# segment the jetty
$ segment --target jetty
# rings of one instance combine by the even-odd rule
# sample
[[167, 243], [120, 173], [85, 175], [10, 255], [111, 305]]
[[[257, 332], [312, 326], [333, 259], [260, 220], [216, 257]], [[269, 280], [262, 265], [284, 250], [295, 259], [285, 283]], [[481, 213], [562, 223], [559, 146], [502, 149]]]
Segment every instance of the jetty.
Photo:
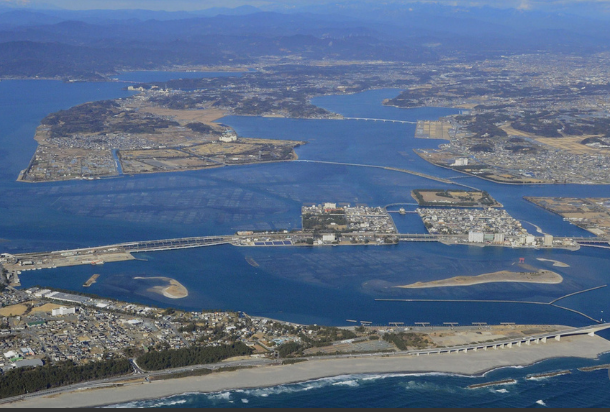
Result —
[[610, 369], [610, 364], [605, 364], [601, 365], [597, 365], [595, 366], [578, 368], [579, 371], [584, 372], [591, 372], [599, 370]]
[[506, 380], [502, 380], [484, 383], [478, 384], [469, 385], [466, 389], [477, 389], [489, 387], [494, 386], [504, 385], [515, 384], [517, 381], [514, 379], [504, 379]]
[[529, 375], [524, 379], [528, 380], [532, 380], [548, 378], [565, 375], [571, 374], [571, 370], [562, 370], [564, 371], [559, 371], [547, 373]]
[[100, 275], [98, 274], [93, 274], [83, 285], [83, 287], [89, 287], [96, 282]]

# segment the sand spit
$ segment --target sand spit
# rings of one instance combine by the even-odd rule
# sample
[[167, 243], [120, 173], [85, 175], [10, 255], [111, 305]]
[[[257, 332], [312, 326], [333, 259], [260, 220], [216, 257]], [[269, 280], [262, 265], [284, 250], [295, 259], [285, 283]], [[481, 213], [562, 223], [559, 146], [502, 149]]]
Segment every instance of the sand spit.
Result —
[[343, 375], [393, 373], [423, 373], [430, 372], [473, 375], [479, 375], [489, 370], [510, 366], [526, 366], [546, 359], [573, 357], [595, 359], [598, 354], [610, 351], [610, 342], [598, 336], [582, 335], [562, 338], [560, 342], [553, 340], [544, 344], [516, 347], [508, 349], [472, 352], [465, 354], [437, 354], [426, 356], [395, 356], [317, 360], [282, 366], [267, 366], [231, 372], [224, 372], [201, 376], [132, 384], [114, 388], [76, 391], [32, 398], [0, 406], [5, 407], [40, 407], [47, 408], [86, 407], [130, 402], [145, 399], [156, 399], [184, 393], [200, 392], [205, 393], [247, 388], [268, 387]]
[[522, 272], [500, 271], [492, 273], [484, 274], [477, 276], [461, 276], [428, 282], [418, 282], [413, 284], [402, 286], [396, 286], [400, 288], [414, 289], [419, 288], [449, 287], [468, 286], [489, 283], [518, 282], [519, 283], [558, 284], [563, 282], [563, 277], [555, 272], [546, 270], [541, 270], [536, 272]]
[[151, 279], [162, 280], [167, 282], [167, 286], [155, 286], [147, 290], [149, 291], [160, 294], [168, 298], [173, 299], [180, 299], [184, 298], [188, 296], [188, 290], [180, 283], [176, 280], [171, 278], [165, 277], [134, 277], [134, 279], [139, 280], [146, 280]]

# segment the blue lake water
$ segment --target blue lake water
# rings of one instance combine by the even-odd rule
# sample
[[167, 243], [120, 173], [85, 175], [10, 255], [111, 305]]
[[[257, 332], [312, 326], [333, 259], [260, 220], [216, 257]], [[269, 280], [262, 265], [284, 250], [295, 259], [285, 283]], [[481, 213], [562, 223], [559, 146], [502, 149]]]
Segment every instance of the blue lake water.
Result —
[[[365, 246], [317, 248], [239, 248], [228, 246], [137, 255], [140, 260], [93, 267], [74, 267], [23, 273], [21, 280], [24, 287], [36, 285], [60, 287], [124, 300], [189, 309], [230, 309], [294, 322], [345, 325], [348, 318], [382, 324], [389, 322], [486, 322], [551, 323], [581, 326], [592, 322], [584, 317], [552, 306], [527, 304], [379, 302], [374, 299], [491, 299], [546, 302], [567, 294], [608, 283], [609, 258], [606, 250], [584, 248], [578, 252], [521, 250], [409, 243], [386, 247]], [[17, 252], [93, 246], [136, 240], [232, 233], [238, 230], [298, 229], [302, 203], [331, 201], [380, 205], [411, 201], [410, 190], [417, 188], [446, 188], [443, 184], [407, 174], [360, 167], [299, 162], [244, 166], [192, 172], [137, 176], [103, 180], [32, 184], [14, 182], [20, 170], [26, 167], [37, 145], [32, 137], [41, 119], [51, 112], [88, 101], [128, 96], [123, 83], [65, 83], [49, 81], [0, 81], [0, 252]], [[245, 137], [303, 140], [310, 142], [296, 150], [300, 159], [401, 167], [443, 177], [454, 177], [457, 173], [428, 164], [413, 153], [413, 148], [434, 148], [442, 141], [414, 139], [415, 125], [357, 121], [283, 119], [233, 116], [222, 119]], [[218, 406], [333, 405], [360, 393], [360, 402], [372, 406], [420, 405], [419, 395], [451, 388], [444, 396], [423, 399], [448, 405], [530, 406], [552, 395], [565, 406], [572, 405], [561, 390], [574, 377], [556, 378], [552, 385], [518, 384], [506, 394], [487, 391], [456, 397], [456, 390], [472, 378], [438, 377], [394, 377], [374, 380], [356, 379], [356, 384], [325, 381], [311, 393], [296, 384], [269, 396], [247, 395], [248, 405], [236, 393], [188, 398], [187, 404]], [[610, 196], [609, 186], [508, 186], [466, 177], [457, 181], [489, 191], [514, 217], [534, 223], [552, 235], [589, 236], [587, 232], [567, 223], [563, 219], [523, 200], [527, 196]], [[521, 256], [532, 266], [555, 270], [566, 279], [559, 285], [491, 284], [462, 288], [403, 290], [393, 286], [456, 276], [511, 269]], [[412, 121], [437, 118], [456, 111], [440, 108], [405, 110], [381, 106], [382, 101], [399, 93], [395, 90], [378, 90], [349, 96], [328, 96], [314, 99], [315, 104], [351, 117], [369, 117]], [[561, 300], [561, 304], [600, 320], [610, 311], [607, 288]], [[189, 298], [172, 300], [147, 292], [150, 283], [132, 278], [139, 276], [167, 276], [177, 279], [189, 289]], [[425, 231], [416, 215], [394, 216], [401, 233]], [[127, 80], [142, 81], [171, 78], [176, 74], [146, 72]], [[537, 258], [555, 259], [571, 265], [567, 268], [555, 268]], [[102, 274], [89, 290], [81, 286], [92, 273]], [[245, 258], [255, 259], [259, 267], [251, 266]], [[316, 393], [327, 401], [316, 404]], [[371, 396], [371, 387], [382, 392]], [[594, 398], [588, 405], [599, 405]]]

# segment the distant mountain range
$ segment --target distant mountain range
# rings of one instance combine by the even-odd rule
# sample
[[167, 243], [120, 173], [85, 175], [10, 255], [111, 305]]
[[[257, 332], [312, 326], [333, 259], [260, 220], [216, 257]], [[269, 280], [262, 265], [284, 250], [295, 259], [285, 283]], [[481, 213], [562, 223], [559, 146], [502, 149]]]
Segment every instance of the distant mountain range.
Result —
[[449, 56], [466, 60], [497, 56], [503, 54], [540, 52], [589, 53], [607, 50], [610, 39], [607, 21], [563, 13], [482, 7], [454, 7], [431, 4], [383, 4], [351, 1], [323, 6], [301, 7], [298, 12], [267, 12], [248, 6], [233, 9], [217, 8], [194, 12], [173, 12], [138, 10], [105, 10], [79, 11], [0, 8], [0, 76], [27, 76], [95, 78], [126, 69], [147, 69], [185, 65], [248, 64], [263, 56], [296, 57], [307, 59], [334, 59], [427, 62]]

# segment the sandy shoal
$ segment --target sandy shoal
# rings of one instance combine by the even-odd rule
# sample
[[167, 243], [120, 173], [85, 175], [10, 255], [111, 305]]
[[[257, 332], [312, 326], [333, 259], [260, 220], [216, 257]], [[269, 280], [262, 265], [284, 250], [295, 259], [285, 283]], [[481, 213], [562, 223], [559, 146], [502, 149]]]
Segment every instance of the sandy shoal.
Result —
[[571, 266], [563, 262], [555, 260], [541, 258], [537, 258], [538, 261], [546, 262], [550, 262], [554, 264], [552, 265], [556, 267], [568, 268]]
[[403, 356], [359, 358], [351, 358], [309, 361], [285, 366], [268, 366], [231, 372], [214, 373], [209, 375], [135, 384], [116, 388], [69, 392], [58, 395], [42, 396], [6, 405], [3, 407], [82, 407], [122, 403], [145, 399], [156, 399], [184, 393], [199, 392], [204, 393], [246, 388], [268, 387], [341, 375], [376, 373], [412, 373], [435, 372], [456, 374], [477, 375], [489, 370], [501, 367], [530, 365], [545, 359], [573, 357], [588, 358], [596, 358], [598, 354], [610, 351], [610, 342], [598, 336], [583, 335], [571, 337], [562, 337], [561, 342], [551, 340], [544, 344], [516, 347], [509, 349], [493, 350], [464, 353], [440, 354], [425, 356]]
[[529, 273], [505, 271], [502, 271], [475, 276], [461, 276], [445, 279], [427, 282], [418, 282], [413, 284], [402, 286], [397, 286], [397, 288], [414, 289], [423, 288], [446, 287], [469, 286], [490, 283], [525, 283], [548, 284], [558, 284], [563, 282], [563, 277], [555, 272], [544, 270], [540, 270], [537, 274], [533, 275]]
[[188, 289], [176, 280], [168, 277], [135, 277], [133, 278], [139, 280], [156, 279], [166, 281], [168, 284], [168, 286], [157, 286], [147, 289], [152, 292], [160, 294], [168, 298], [173, 299], [180, 299], [184, 298], [188, 296]]

